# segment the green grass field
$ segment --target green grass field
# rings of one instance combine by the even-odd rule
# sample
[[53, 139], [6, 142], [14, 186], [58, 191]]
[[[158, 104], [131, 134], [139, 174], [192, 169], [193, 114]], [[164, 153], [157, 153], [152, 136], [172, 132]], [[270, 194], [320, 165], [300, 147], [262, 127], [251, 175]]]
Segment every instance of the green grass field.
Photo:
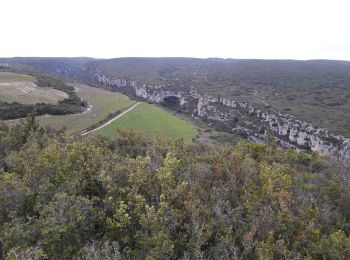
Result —
[[68, 96], [67, 94], [61, 91], [52, 88], [44, 87], [39, 87], [34, 83], [36, 78], [28, 75], [12, 73], [4, 72], [0, 72], [0, 100], [11, 103], [12, 102], [16, 102], [24, 104], [47, 103], [54, 104]]
[[116, 130], [120, 128], [131, 128], [139, 131], [149, 135], [152, 135], [158, 132], [163, 134], [171, 138], [177, 139], [182, 138], [186, 141], [191, 141], [198, 134], [197, 130], [193, 128], [191, 124], [154, 105], [149, 104], [145, 103], [141, 103], [131, 111], [126, 114], [112, 123], [97, 131], [93, 134], [99, 134], [107, 136], [113, 138], [116, 134]]
[[72, 134], [82, 130], [97, 123], [101, 120], [104, 119], [111, 113], [117, 112], [119, 110], [124, 110], [134, 104], [135, 102], [131, 100], [126, 96], [122, 94], [116, 92], [112, 92], [102, 89], [91, 87], [86, 85], [78, 84], [74, 85], [77, 90], [77, 95], [88, 102], [92, 106], [90, 110], [81, 114], [76, 114], [60, 116], [52, 116], [40, 117], [38, 118], [40, 123], [45, 126], [50, 126], [54, 128], [60, 128], [64, 126], [67, 128], [67, 134]]
[[28, 82], [26, 81], [33, 82], [35, 81], [35, 77], [29, 75], [23, 74], [14, 73], [8, 72], [0, 72], [0, 83], [7, 82], [14, 82], [21, 81]]

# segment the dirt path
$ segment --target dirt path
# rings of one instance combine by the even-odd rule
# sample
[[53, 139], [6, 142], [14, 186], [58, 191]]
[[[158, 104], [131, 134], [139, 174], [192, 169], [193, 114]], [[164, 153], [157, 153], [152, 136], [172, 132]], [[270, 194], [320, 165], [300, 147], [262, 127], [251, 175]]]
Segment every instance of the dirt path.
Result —
[[115, 117], [110, 120], [102, 125], [96, 128], [82, 134], [81, 135], [83, 136], [95, 131], [96, 131], [110, 124], [124, 115], [132, 110], [142, 102], [138, 102], [131, 107]]

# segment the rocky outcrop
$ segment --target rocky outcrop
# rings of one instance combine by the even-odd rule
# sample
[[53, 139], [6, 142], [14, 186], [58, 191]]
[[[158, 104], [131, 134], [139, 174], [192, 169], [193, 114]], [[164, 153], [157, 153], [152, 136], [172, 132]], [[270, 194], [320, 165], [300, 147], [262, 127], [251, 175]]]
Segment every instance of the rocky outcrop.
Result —
[[104, 75], [97, 75], [97, 81], [105, 85], [112, 86], [121, 87], [125, 87], [129, 84], [128, 83], [125, 79], [117, 78], [111, 78], [107, 77]]
[[9, 64], [0, 63], [0, 69], [9, 69], [10, 68]]
[[[292, 115], [280, 113], [276, 114], [266, 111], [262, 111], [253, 107], [249, 104], [245, 102], [240, 102], [222, 97], [218, 97], [199, 92], [193, 89], [185, 91], [175, 90], [176, 88], [170, 85], [153, 86], [118, 78], [110, 78], [103, 75], [97, 75], [98, 82], [110, 87], [119, 88], [123, 88], [127, 87], [131, 88], [137, 97], [153, 102], [162, 103], [166, 97], [175, 97], [179, 99], [181, 110], [186, 113], [190, 114], [194, 117], [200, 118], [213, 124], [217, 123], [226, 130], [240, 135], [254, 142], [261, 142], [265, 141], [270, 137], [274, 139], [281, 147], [292, 148], [300, 150], [309, 150], [316, 151], [325, 155], [335, 155], [342, 160], [350, 160], [350, 140], [342, 136], [330, 134], [327, 129], [321, 128], [317, 128], [306, 122], [294, 119]], [[272, 131], [273, 137], [270, 136]]]

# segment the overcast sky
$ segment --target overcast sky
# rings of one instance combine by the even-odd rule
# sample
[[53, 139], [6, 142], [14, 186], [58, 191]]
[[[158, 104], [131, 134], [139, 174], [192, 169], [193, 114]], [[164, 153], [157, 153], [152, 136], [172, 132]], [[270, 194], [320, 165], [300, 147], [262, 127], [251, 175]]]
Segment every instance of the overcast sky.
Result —
[[33, 0], [0, 0], [0, 57], [25, 56], [86, 56], [102, 58], [141, 56], [152, 57], [204, 57], [288, 59], [333, 59], [350, 60], [350, 0], [214, 0], [210, 1], [202, 0]]

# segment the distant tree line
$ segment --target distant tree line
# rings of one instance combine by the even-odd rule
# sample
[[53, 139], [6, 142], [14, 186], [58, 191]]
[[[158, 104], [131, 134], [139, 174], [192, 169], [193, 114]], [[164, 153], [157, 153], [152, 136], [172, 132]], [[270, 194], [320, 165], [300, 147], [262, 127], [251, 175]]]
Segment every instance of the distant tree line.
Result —
[[68, 98], [61, 100], [56, 104], [36, 103], [38, 104], [23, 104], [16, 102], [9, 103], [0, 101], [0, 119], [4, 120], [22, 118], [27, 117], [32, 111], [36, 111], [36, 115], [60, 115], [80, 113], [84, 111], [87, 106], [87, 102], [80, 99], [76, 94], [73, 87], [66, 84], [60, 80], [51, 77], [40, 75], [34, 75], [37, 79], [36, 84], [40, 87], [49, 87], [54, 89], [59, 90], [68, 94]]

